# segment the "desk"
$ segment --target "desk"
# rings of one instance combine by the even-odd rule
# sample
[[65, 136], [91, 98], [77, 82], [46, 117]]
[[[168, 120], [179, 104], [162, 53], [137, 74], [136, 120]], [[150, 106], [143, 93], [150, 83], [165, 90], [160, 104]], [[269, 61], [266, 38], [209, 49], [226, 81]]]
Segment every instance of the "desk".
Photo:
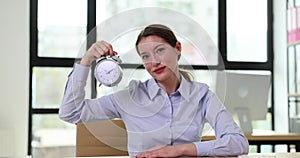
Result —
[[[298, 158], [300, 157], [300, 152], [296, 152], [298, 153], [251, 153], [247, 155], [234, 156], [230, 157], [219, 157], [219, 158]], [[135, 157], [125, 156], [106, 156], [102, 157], [98, 157], [98, 158], [133, 158]], [[218, 158], [217, 156], [213, 158]], [[79, 158], [83, 158], [85, 157], [81, 157]], [[97, 158], [97, 157], [93, 157], [93, 158]], [[197, 157], [200, 158], [202, 157]], [[88, 158], [87, 156], [86, 158]], [[208, 158], [207, 156], [206, 158]]]
[[[296, 151], [299, 152], [300, 152], [300, 134], [286, 133], [280, 133], [272, 131], [260, 130], [254, 130], [252, 134], [245, 134], [248, 140], [250, 145], [256, 145], [257, 147], [257, 152], [259, 153], [262, 151], [261, 150], [260, 146], [265, 144], [268, 145], [272, 145], [274, 152], [274, 146], [277, 145], [282, 144], [286, 144], [288, 147], [287, 151], [290, 152], [290, 145], [295, 145]], [[216, 139], [213, 133], [209, 133], [209, 134], [202, 137], [203, 142], [204, 141]]]
[[[126, 130], [116, 130], [115, 124], [116, 125], [122, 128], [119, 129], [125, 129], [125, 126], [122, 120], [112, 120], [114, 124], [112, 124], [110, 120], [108, 121], [102, 121], [98, 122], [81, 124], [81, 123], [77, 124], [76, 156], [95, 156], [104, 155], [108, 156], [119, 155], [128, 155], [127, 151], [127, 135]], [[257, 152], [260, 153], [261, 151], [261, 145], [265, 144], [268, 145], [272, 145], [274, 153], [275, 145], [282, 144], [286, 144], [288, 147], [287, 151], [290, 152], [290, 144], [296, 145], [296, 151], [300, 153], [300, 134], [292, 134], [280, 133], [272, 131], [260, 130], [254, 130], [252, 134], [245, 134], [248, 140], [250, 145], [257, 145]], [[213, 130], [209, 130], [208, 132], [204, 131], [202, 139], [204, 141], [216, 139], [215, 138]], [[105, 144], [107, 143], [102, 142], [100, 138], [106, 138], [104, 139], [112, 138], [109, 145]], [[119, 148], [117, 149], [113, 148], [110, 145]]]
[[237, 157], [239, 158], [298, 158], [300, 157], [300, 153], [298, 152], [296, 153], [251, 153], [247, 155], [243, 155]]

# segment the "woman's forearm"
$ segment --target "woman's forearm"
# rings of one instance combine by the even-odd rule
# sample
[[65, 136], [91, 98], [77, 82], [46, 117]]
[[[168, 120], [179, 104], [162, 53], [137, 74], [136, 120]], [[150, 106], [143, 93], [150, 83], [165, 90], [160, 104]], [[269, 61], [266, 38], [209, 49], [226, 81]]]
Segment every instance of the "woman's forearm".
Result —
[[175, 150], [178, 150], [181, 156], [197, 156], [197, 152], [196, 147], [193, 143], [188, 143], [190, 144], [183, 144], [175, 146]]

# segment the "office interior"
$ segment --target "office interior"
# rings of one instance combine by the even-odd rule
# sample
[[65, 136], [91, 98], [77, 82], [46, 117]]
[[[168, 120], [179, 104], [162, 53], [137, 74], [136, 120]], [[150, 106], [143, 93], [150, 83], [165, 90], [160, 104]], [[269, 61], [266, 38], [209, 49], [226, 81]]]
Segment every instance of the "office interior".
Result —
[[[55, 65], [53, 72], [51, 66], [39, 63], [50, 58], [48, 53], [40, 56], [45, 59], [38, 61], [31, 61], [30, 54], [39, 51], [34, 49], [32, 45], [33, 41], [32, 35], [33, 27], [32, 18], [36, 16], [31, 12], [34, 7], [32, 4], [36, 0], [12, 0], [8, 1], [0, 1], [1, 23], [0, 37], [1, 73], [0, 86], [2, 90], [1, 94], [0, 119], [0, 156], [17, 156], [45, 154], [44, 157], [56, 155], [61, 156], [68, 156], [75, 151], [76, 131], [75, 125], [60, 122], [56, 115], [60, 97], [55, 101], [56, 105], [48, 104], [41, 100], [42, 107], [35, 104], [38, 99], [33, 99], [41, 94], [35, 93], [40, 81], [35, 81], [36, 77], [31, 75], [39, 75], [45, 85], [54, 84], [41, 90], [47, 91], [49, 87], [53, 87], [58, 91], [62, 91], [58, 95], [63, 94], [64, 86], [67, 79], [68, 72], [70, 72], [72, 67]], [[268, 48], [271, 53], [272, 59], [272, 89], [273, 96], [267, 104], [272, 104], [273, 116], [265, 116], [274, 119], [267, 123], [264, 121], [256, 121], [254, 126], [264, 130], [263, 127], [279, 132], [287, 133], [290, 132], [289, 125], [290, 120], [288, 96], [289, 73], [288, 62], [288, 51], [289, 47], [287, 33], [288, 28], [287, 23], [287, 6], [296, 3], [297, 0], [290, 2], [283, 0], [257, 0], [253, 6], [251, 14], [259, 22], [259, 14], [256, 14], [256, 8], [268, 3], [272, 5], [273, 10], [269, 25], [271, 25], [272, 36], [267, 39], [272, 43], [265, 42], [266, 45], [273, 46]], [[78, 3], [66, 0], [64, 1], [51, 1], [52, 6], [38, 6], [48, 8], [51, 15], [56, 15], [55, 5], [60, 4], [72, 7], [79, 7], [83, 0]], [[274, 150], [268, 146], [265, 147], [265, 152], [287, 152], [285, 146], [280, 145]], [[74, 26], [80, 17], [87, 18], [75, 12], [76, 16], [75, 19], [61, 20], [62, 23], [69, 20], [75, 22]], [[245, 34], [250, 33], [258, 27], [254, 22], [251, 26], [253, 29], [244, 29]], [[194, 1], [182, 1], [178, 0], [178, 6], [190, 3]], [[257, 41], [248, 42], [246, 49], [252, 49], [251, 45]], [[61, 79], [57, 83], [50, 80], [56, 77]], [[232, 3], [242, 1], [240, 0], [227, 0], [228, 3]], [[49, 19], [37, 19], [41, 22], [47, 23]], [[250, 69], [252, 62], [249, 62], [249, 66], [245, 66], [244, 69]], [[215, 0], [215, 2], [224, 4], [225, 1], [219, 0]], [[42, 4], [47, 4], [45, 0], [37, 0]], [[207, 27], [215, 25], [219, 23], [210, 23]], [[68, 58], [68, 55], [59, 57], [64, 59]], [[218, 43], [218, 39], [214, 39], [220, 46], [223, 43]], [[269, 58], [262, 58], [262, 63]], [[216, 26], [216, 34], [220, 30]], [[39, 27], [40, 31], [47, 28]], [[110, 90], [105, 88], [104, 93]], [[74, 3], [74, 5], [66, 5], [69, 3]], [[203, 75], [200, 70], [199, 76]], [[67, 59], [68, 63], [73, 61]], [[80, 50], [78, 46], [75, 50]], [[99, 91], [99, 86], [95, 89]], [[232, 69], [236, 70], [235, 65]], [[264, 70], [263, 67], [258, 70]], [[41, 14], [40, 17], [46, 16]]]

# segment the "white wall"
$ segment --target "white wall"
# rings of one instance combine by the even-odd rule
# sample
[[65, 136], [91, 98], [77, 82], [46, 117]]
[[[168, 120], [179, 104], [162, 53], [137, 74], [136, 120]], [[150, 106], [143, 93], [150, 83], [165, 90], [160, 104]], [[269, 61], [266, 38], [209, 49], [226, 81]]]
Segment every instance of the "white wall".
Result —
[[[3, 153], [9, 156], [25, 156], [27, 153], [28, 113], [29, 75], [29, 4], [29, 0], [0, 0], [0, 23], [1, 21], [0, 30], [0, 64], [1, 62], [0, 70], [1, 74], [0, 81], [1, 98], [0, 109], [0, 131], [7, 130], [13, 135], [12, 142], [7, 142], [7, 145], [13, 145]], [[0, 143], [6, 143], [2, 141], [4, 136], [0, 136]], [[0, 155], [1, 157], [6, 155]]]
[[284, 0], [274, 0], [274, 13], [273, 11], [274, 17], [274, 81], [275, 92], [274, 99], [275, 97], [274, 102], [275, 113], [274, 111], [275, 119], [275, 129], [276, 131], [287, 132], [288, 130], [288, 111], [287, 106], [288, 108], [287, 87], [287, 51], [286, 46], [287, 41], [286, 34], [286, 1]]

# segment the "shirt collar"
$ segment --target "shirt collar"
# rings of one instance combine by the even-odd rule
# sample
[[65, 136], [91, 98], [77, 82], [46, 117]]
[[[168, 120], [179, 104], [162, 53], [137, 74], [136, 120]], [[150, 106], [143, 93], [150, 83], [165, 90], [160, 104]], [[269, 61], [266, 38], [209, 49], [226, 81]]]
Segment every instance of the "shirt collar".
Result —
[[147, 85], [149, 93], [149, 95], [151, 99], [152, 101], [153, 99], [157, 94], [160, 89], [160, 88], [156, 82], [154, 78], [151, 78], [148, 83]]
[[[176, 92], [179, 92], [180, 93], [182, 97], [188, 101], [189, 101], [190, 88], [189, 83], [183, 76], [181, 76], [181, 80], [180, 85]], [[151, 78], [149, 81], [147, 86], [149, 91], [149, 95], [151, 99], [152, 101], [153, 99], [158, 93], [161, 88], [159, 87], [154, 78]]]
[[181, 94], [181, 96], [185, 97], [183, 98], [186, 99], [188, 101], [189, 101], [190, 95], [190, 88], [189, 84], [190, 84], [181, 74], [181, 82], [179, 87], [177, 91]]

